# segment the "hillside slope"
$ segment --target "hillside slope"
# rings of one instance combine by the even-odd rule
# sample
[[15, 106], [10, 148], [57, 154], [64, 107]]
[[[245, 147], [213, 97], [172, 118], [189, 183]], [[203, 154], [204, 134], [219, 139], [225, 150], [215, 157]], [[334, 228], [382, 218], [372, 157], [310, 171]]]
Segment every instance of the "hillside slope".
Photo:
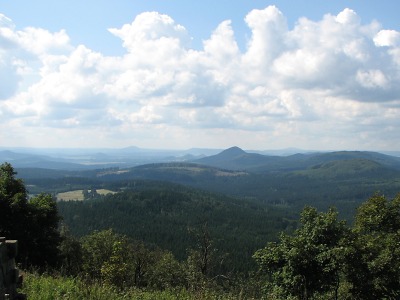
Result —
[[297, 154], [286, 156], [271, 156], [252, 153], [248, 153], [237, 147], [232, 147], [218, 154], [193, 161], [193, 162], [210, 166], [232, 170], [241, 170], [258, 173], [281, 172], [304, 170], [332, 161], [359, 159], [369, 160], [378, 163], [387, 168], [400, 170], [400, 158], [375, 152], [359, 151], [344, 151], [320, 153]]
[[100, 230], [112, 228], [117, 232], [124, 234], [135, 240], [143, 241], [149, 245], [154, 245], [172, 251], [176, 257], [182, 259], [186, 257], [188, 249], [195, 248], [197, 242], [192, 234], [207, 225], [213, 245], [221, 256], [226, 256], [226, 261], [230, 268], [243, 271], [253, 264], [251, 257], [255, 250], [265, 245], [267, 241], [275, 240], [279, 232], [285, 230], [292, 230], [295, 226], [296, 215], [288, 216], [288, 212], [283, 209], [255, 203], [251, 201], [241, 200], [188, 188], [177, 185], [164, 183], [144, 184], [139, 183], [123, 192], [93, 200], [76, 202], [59, 202], [59, 211], [65, 223], [74, 235], [83, 236], [95, 230]]

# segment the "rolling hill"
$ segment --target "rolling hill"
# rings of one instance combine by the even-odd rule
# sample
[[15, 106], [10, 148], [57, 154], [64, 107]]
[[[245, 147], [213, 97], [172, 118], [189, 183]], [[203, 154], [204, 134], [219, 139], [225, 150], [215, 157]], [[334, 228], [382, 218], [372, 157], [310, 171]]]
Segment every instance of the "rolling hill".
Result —
[[19, 175], [29, 186], [30, 193], [47, 192], [54, 193], [70, 191], [76, 189], [104, 188], [118, 191], [132, 185], [135, 181], [155, 181], [170, 182], [244, 199], [251, 199], [259, 203], [283, 206], [290, 210], [300, 211], [305, 205], [311, 205], [323, 210], [330, 206], [335, 206], [345, 214], [345, 218], [350, 220], [357, 205], [378, 191], [390, 197], [400, 192], [400, 158], [373, 152], [347, 151], [320, 153], [304, 153], [286, 156], [270, 156], [257, 153], [249, 153], [237, 147], [232, 147], [214, 155], [188, 162], [171, 162], [144, 164], [128, 168], [109, 168], [69, 171], [32, 168], [17, 168]]
[[113, 195], [108, 195], [99, 199], [76, 202], [59, 202], [59, 210], [65, 223], [74, 235], [81, 236], [88, 234], [95, 230], [112, 229], [135, 240], [143, 241], [148, 245], [154, 245], [172, 251], [177, 258], [184, 259], [187, 255], [189, 249], [197, 247], [197, 242], [194, 233], [206, 225], [213, 245], [218, 256], [223, 257], [228, 269], [238, 271], [249, 270], [254, 263], [250, 256], [267, 242], [276, 239], [280, 231], [291, 230], [296, 226], [296, 216], [290, 215], [288, 211], [281, 208], [263, 205], [246, 200], [241, 200], [168, 183], [154, 183], [138, 182], [135, 186]]
[[210, 166], [232, 170], [240, 170], [257, 173], [282, 172], [304, 170], [332, 161], [339, 161], [357, 159], [363, 159], [378, 163], [384, 167], [391, 169], [400, 170], [400, 158], [383, 154], [377, 152], [349, 151], [344, 151], [321, 153], [297, 154], [286, 156], [270, 156], [254, 153], [248, 153], [237, 147], [232, 147], [215, 155], [206, 157], [193, 161], [193, 162]]

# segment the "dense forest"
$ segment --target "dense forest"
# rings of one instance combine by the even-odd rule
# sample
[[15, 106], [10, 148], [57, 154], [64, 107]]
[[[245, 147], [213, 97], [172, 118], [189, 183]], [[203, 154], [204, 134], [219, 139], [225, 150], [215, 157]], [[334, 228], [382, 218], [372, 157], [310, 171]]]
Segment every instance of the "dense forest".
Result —
[[276, 240], [280, 231], [292, 231], [296, 226], [295, 215], [286, 215], [286, 209], [269, 205], [263, 205], [253, 201], [238, 199], [185, 187], [177, 184], [140, 182], [136, 182], [135, 186], [118, 193], [104, 196], [99, 196], [83, 201], [62, 202], [58, 203], [59, 212], [63, 217], [63, 223], [66, 224], [72, 234], [79, 237], [89, 234], [95, 230], [104, 230], [111, 228], [133, 239], [142, 241], [149, 245], [153, 245], [169, 250], [179, 259], [184, 259], [189, 249], [198, 242], [196, 236], [205, 230], [215, 253], [224, 260], [215, 271], [226, 270], [233, 272], [246, 272], [255, 264], [251, 257], [254, 252], [268, 241]]
[[131, 188], [135, 183], [152, 182], [168, 182], [228, 196], [232, 198], [251, 200], [259, 204], [285, 208], [286, 212], [291, 215], [299, 214], [306, 204], [326, 211], [331, 206], [337, 207], [340, 217], [352, 223], [357, 207], [367, 198], [378, 191], [392, 198], [400, 191], [400, 171], [398, 158], [375, 153], [354, 152], [334, 153], [315, 155], [297, 155], [285, 158], [268, 158], [268, 165], [265, 165], [266, 157], [258, 155], [243, 154], [232, 157], [232, 153], [228, 152], [228, 163], [225, 155], [211, 162], [217, 165], [224, 165], [230, 169], [222, 169], [217, 166], [185, 162], [161, 163], [147, 164], [125, 169], [116, 168], [68, 171], [49, 169], [25, 168], [17, 169], [19, 177], [24, 179], [30, 194], [37, 194], [45, 192], [55, 195], [60, 192], [95, 188], [99, 189], [104, 188], [114, 191], [121, 191], [127, 188]]
[[[190, 164], [153, 164], [122, 172], [112, 169], [71, 173], [50, 171], [36, 172], [23, 169], [24, 182], [20, 179], [11, 165], [6, 163], [0, 166], [0, 235], [19, 240], [18, 265], [27, 272], [22, 291], [35, 299], [220, 299], [399, 299], [400, 291], [400, 196], [395, 196], [396, 176], [390, 182], [383, 177], [368, 189], [361, 190], [379, 176], [365, 171], [372, 165], [362, 160], [363, 169], [354, 176], [332, 175], [324, 169], [333, 168], [338, 175], [338, 162], [329, 163], [293, 173], [259, 174], [236, 170], [229, 170]], [[332, 199], [338, 199], [347, 192], [351, 195], [336, 202], [342, 209], [349, 204], [357, 208], [351, 220], [343, 220], [337, 208], [327, 208]], [[84, 201], [56, 201], [57, 192], [82, 189]], [[342, 193], [335, 198], [329, 188], [323, 193], [328, 181], [332, 187], [339, 187]], [[373, 193], [372, 188], [387, 185], [389, 194]], [[100, 187], [115, 191], [106, 195], [95, 193]], [[330, 174], [329, 180], [321, 187], [323, 176], [314, 172]], [[245, 183], [249, 184], [244, 195], [237, 192]], [[270, 192], [261, 197], [263, 188]], [[308, 188], [310, 192], [301, 194]]]

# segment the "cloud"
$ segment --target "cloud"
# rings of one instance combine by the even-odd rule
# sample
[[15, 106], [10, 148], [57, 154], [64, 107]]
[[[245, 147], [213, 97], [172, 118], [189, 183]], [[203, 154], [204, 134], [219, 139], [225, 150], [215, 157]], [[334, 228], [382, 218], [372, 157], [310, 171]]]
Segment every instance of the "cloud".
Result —
[[287, 30], [287, 23], [282, 13], [274, 6], [270, 6], [263, 10], [253, 10], [246, 16], [245, 20], [248, 26], [250, 27], [252, 34], [248, 47], [247, 52], [244, 57], [246, 63], [255, 66], [266, 68], [277, 57], [284, 47], [284, 41]]
[[160, 14], [156, 12], [146, 12], [137, 16], [131, 24], [126, 24], [120, 29], [113, 28], [107, 29], [113, 34], [121, 38], [124, 42], [123, 44], [125, 48], [132, 52], [139, 49], [143, 49], [142, 43], [149, 43], [154, 42], [156, 43], [164, 40], [169, 40], [174, 43], [176, 41], [180, 42], [181, 40], [188, 39], [188, 34], [186, 30], [182, 25], [178, 24], [170, 17], [168, 15]]
[[[326, 14], [319, 22], [300, 17], [293, 29], [289, 28], [284, 14], [274, 5], [264, 9], [250, 11], [244, 20], [252, 33], [245, 50], [240, 51], [230, 20], [222, 21], [203, 43], [203, 49], [192, 50], [190, 34], [183, 25], [178, 24], [169, 16], [154, 12], [145, 12], [135, 17], [132, 23], [107, 30], [121, 40], [126, 52], [120, 56], [108, 56], [90, 49], [83, 45], [73, 46], [66, 30], [51, 32], [45, 29], [29, 27], [18, 31], [10, 18], [0, 14], [0, 124], [15, 131], [33, 127], [42, 132], [55, 128], [109, 131], [108, 139], [114, 134], [122, 137], [130, 130], [144, 130], [151, 136], [164, 129], [174, 136], [188, 136], [182, 132], [195, 132], [212, 129], [222, 133], [233, 130], [246, 132], [256, 140], [263, 137], [265, 145], [277, 139], [284, 146], [294, 140], [318, 146], [321, 136], [325, 136], [324, 146], [342, 145], [348, 147], [354, 143], [369, 145], [368, 138], [380, 140], [377, 127], [395, 136], [400, 99], [400, 32], [384, 29], [376, 21], [365, 25], [354, 10], [345, 9], [337, 15]], [[353, 139], [358, 131], [361, 137]]]
[[376, 35], [373, 40], [377, 46], [378, 46], [385, 47], [383, 46], [392, 47], [399, 47], [400, 45], [400, 32], [398, 32], [394, 30], [380, 30]]
[[18, 72], [18, 68], [15, 62], [11, 61], [5, 57], [0, 57], [0, 101], [8, 98], [16, 92], [18, 84], [19, 78]]

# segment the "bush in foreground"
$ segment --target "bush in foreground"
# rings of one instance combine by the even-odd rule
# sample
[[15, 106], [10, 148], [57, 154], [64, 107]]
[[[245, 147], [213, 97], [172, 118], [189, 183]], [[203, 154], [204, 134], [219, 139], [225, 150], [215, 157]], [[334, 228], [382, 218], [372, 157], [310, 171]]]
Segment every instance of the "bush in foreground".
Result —
[[144, 290], [137, 288], [131, 288], [126, 290], [122, 290], [107, 284], [93, 283], [88, 284], [87, 282], [77, 277], [67, 277], [33, 273], [25, 273], [23, 287], [21, 291], [28, 296], [28, 300], [56, 300], [60, 299], [75, 300], [125, 300], [129, 299], [152, 300], [195, 300], [199, 299], [206, 300], [222, 300], [253, 299], [246, 297], [242, 298], [242, 296], [209, 289], [205, 289], [193, 291], [189, 291], [183, 288], [160, 290]]

